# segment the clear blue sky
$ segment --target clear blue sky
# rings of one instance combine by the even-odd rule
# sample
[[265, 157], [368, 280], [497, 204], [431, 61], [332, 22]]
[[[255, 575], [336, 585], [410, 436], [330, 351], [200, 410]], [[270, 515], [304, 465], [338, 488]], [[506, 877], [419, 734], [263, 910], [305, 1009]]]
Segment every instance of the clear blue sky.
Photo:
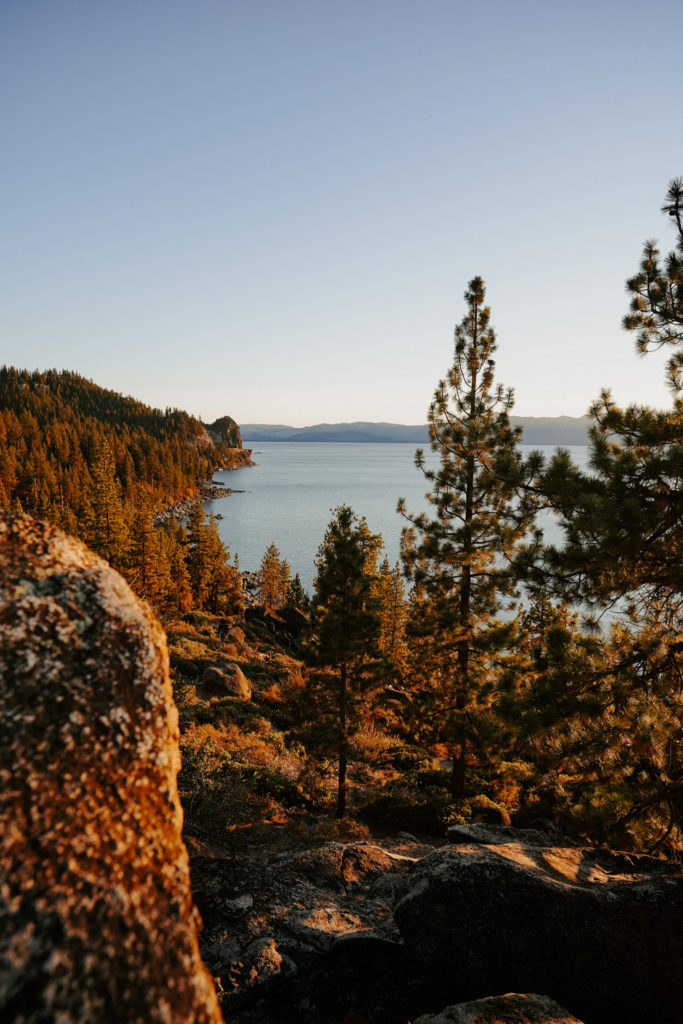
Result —
[[0, 0], [0, 362], [33, 368], [67, 368], [158, 406], [177, 405], [210, 420], [227, 412], [241, 422], [308, 423], [363, 419], [422, 423], [435, 385], [451, 362], [453, 325], [464, 315], [463, 292], [470, 277], [483, 275], [499, 341], [498, 378], [515, 389], [520, 415], [581, 414], [603, 386], [611, 386], [617, 401], [668, 405], [660, 357], [638, 359], [619, 321], [627, 306], [623, 281], [636, 270], [643, 240], [657, 236], [668, 250], [673, 238], [660, 208], [670, 178], [683, 174], [681, 8], [678, 0], [481, 1], [395, 0]]

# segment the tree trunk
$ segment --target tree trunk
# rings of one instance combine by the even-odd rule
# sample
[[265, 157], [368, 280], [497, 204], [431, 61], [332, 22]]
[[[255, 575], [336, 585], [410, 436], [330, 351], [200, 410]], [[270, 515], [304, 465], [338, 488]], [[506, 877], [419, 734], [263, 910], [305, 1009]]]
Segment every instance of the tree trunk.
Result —
[[[468, 740], [465, 716], [466, 704], [466, 696], [461, 690], [456, 697], [456, 711], [458, 715], [454, 731], [454, 748], [452, 753], [453, 763], [451, 779], [451, 794], [454, 799], [459, 800], [464, 799], [466, 783], [466, 771]], [[469, 656], [469, 645], [464, 645], [459, 652], [460, 658], [459, 670], [467, 677]]]
[[[467, 728], [465, 714], [469, 697], [469, 674], [471, 603], [472, 585], [470, 559], [472, 552], [471, 522], [473, 517], [475, 464], [474, 455], [468, 454], [467, 459], [463, 548], [465, 557], [461, 580], [459, 600], [460, 623], [464, 635], [458, 646], [458, 690], [455, 704], [458, 715], [455, 731], [455, 746], [451, 784], [451, 793], [454, 799], [463, 799], [465, 795], [467, 748]], [[470, 401], [469, 418], [470, 422], [476, 420], [477, 365], [474, 360], [471, 369]], [[478, 310], [475, 306], [473, 333], [476, 341], [478, 334]]]
[[463, 729], [461, 738], [459, 744], [453, 752], [453, 762], [451, 778], [451, 794], [454, 799], [463, 799], [465, 795], [466, 767], [467, 745], [467, 739]]
[[346, 816], [346, 783], [347, 761], [347, 732], [346, 709], [347, 685], [347, 665], [343, 663], [340, 670], [339, 728], [339, 760], [337, 805], [335, 817], [340, 820]]

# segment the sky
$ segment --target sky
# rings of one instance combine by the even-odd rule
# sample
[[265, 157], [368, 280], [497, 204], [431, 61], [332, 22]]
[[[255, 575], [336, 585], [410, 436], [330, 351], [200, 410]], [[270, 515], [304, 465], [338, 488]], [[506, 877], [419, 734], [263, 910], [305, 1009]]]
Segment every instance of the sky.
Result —
[[668, 252], [674, 236], [660, 209], [671, 177], [683, 175], [679, 0], [479, 1], [344, 0], [0, 0], [0, 363], [33, 369], [65, 368], [155, 406], [184, 408], [208, 422], [227, 413], [242, 423], [306, 424], [360, 420], [424, 423], [432, 392], [451, 364], [453, 328], [465, 313], [463, 294], [470, 278], [482, 275], [498, 339], [497, 380], [515, 390], [517, 415], [582, 415], [605, 386], [619, 402], [668, 406], [663, 353], [639, 357], [619, 322], [628, 305], [624, 281], [636, 272], [644, 240], [655, 237]]

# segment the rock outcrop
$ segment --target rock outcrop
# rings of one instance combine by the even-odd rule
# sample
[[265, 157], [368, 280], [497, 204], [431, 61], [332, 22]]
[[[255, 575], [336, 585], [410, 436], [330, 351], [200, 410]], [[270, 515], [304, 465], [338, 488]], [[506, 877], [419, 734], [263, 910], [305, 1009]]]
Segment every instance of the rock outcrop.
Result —
[[243, 448], [241, 432], [237, 423], [230, 416], [225, 416], [216, 420], [211, 424], [205, 426], [206, 431], [215, 443], [222, 443], [234, 448]]
[[206, 928], [200, 940], [205, 962], [221, 981], [223, 1010], [234, 1024], [290, 1024], [308, 1020], [323, 1024], [403, 1024], [410, 1019], [425, 1024], [657, 1024], [680, 1024], [683, 999], [681, 964], [683, 878], [679, 866], [646, 857], [620, 855], [558, 843], [539, 831], [481, 824], [457, 827], [457, 845], [436, 849], [422, 845], [410, 836], [377, 842], [332, 842], [318, 848], [266, 857], [248, 856], [234, 862], [194, 858], [193, 879]]
[[219, 664], [212, 665], [205, 668], [202, 674], [200, 688], [201, 694], [204, 698], [215, 696], [230, 696], [245, 700], [250, 700], [252, 695], [252, 685], [237, 664], [224, 662]]
[[509, 993], [502, 996], [490, 997], [449, 1007], [435, 1015], [430, 1014], [419, 1017], [414, 1024], [583, 1024], [579, 1020], [552, 1000], [540, 995]]
[[160, 625], [111, 568], [79, 542], [29, 518], [0, 511], [0, 1019], [17, 1024], [36, 1024], [59, 1020], [61, 1024], [181, 1024], [217, 1024], [221, 1019], [213, 984], [199, 956], [176, 782], [179, 764], [177, 716], [171, 695], [165, 639]]
[[193, 884], [205, 926], [200, 942], [204, 959], [222, 988], [222, 1003], [227, 1018], [240, 1024], [283, 1024], [288, 1021], [316, 1021], [343, 1020], [347, 1012], [374, 1005], [378, 1015], [357, 1019], [391, 1020], [388, 1010], [393, 990], [403, 992], [405, 987], [397, 982], [410, 969], [390, 912], [395, 890], [418, 857], [430, 849], [411, 839], [377, 844], [362, 841], [347, 843], [331, 842], [314, 849], [279, 854], [264, 860], [245, 858], [241, 863], [201, 857], [192, 859]]
[[230, 416], [225, 416], [216, 420], [211, 424], [203, 426], [212, 444], [225, 446], [230, 449], [227, 453], [223, 448], [222, 464], [221, 469], [235, 469], [254, 465], [251, 456], [252, 450], [243, 448], [241, 432], [237, 423]]
[[540, 992], [553, 997], [589, 1022], [629, 1024], [678, 1024], [683, 1004], [683, 875], [679, 866], [645, 857], [630, 856], [554, 844], [542, 833], [481, 825], [459, 830], [460, 845], [437, 850], [418, 862], [409, 878], [409, 887], [393, 912], [405, 944], [424, 968], [449, 985], [457, 1001], [508, 991]]

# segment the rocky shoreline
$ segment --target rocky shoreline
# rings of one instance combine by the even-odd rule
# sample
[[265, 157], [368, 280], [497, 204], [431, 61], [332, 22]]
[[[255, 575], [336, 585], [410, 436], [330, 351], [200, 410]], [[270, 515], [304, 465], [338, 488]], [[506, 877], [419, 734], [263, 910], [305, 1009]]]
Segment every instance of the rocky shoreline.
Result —
[[171, 505], [155, 515], [154, 520], [154, 526], [160, 526], [172, 519], [181, 520], [189, 515], [193, 505], [196, 500], [203, 502], [226, 497], [236, 493], [244, 493], [244, 490], [229, 488], [212, 483], [202, 485], [197, 496], [185, 498]]

